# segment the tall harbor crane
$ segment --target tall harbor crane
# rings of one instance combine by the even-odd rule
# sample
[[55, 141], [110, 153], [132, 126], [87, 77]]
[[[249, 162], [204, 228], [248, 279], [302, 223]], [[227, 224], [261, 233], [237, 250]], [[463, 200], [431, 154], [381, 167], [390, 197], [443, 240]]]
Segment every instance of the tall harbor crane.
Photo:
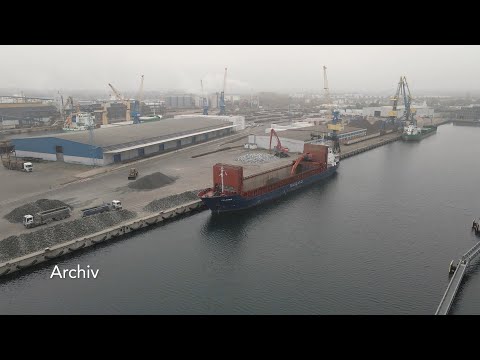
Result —
[[133, 112], [132, 110], [133, 123], [136, 124], [140, 123], [141, 109], [141, 103], [143, 99], [143, 93], [144, 75], [141, 75], [141, 80], [140, 87], [135, 100], [134, 105]]
[[220, 111], [219, 115], [226, 115], [225, 106], [225, 93], [227, 74], [227, 67], [225, 67], [225, 72], [224, 76], [223, 89], [220, 95], [219, 105], [220, 109]]
[[[411, 95], [407, 81], [405, 76], [401, 76], [399, 81], [395, 95], [390, 99], [393, 103], [392, 110], [388, 114], [388, 119], [389, 123], [398, 125], [410, 122], [416, 123], [414, 118], [415, 110], [411, 106], [412, 101], [413, 97]], [[404, 111], [401, 117], [398, 119], [398, 109], [397, 111], [398, 102], [401, 97], [403, 97], [404, 107]]]
[[331, 99], [328, 85], [327, 72], [326, 73], [327, 67], [325, 66], [323, 66], [324, 76], [324, 87], [325, 97], [328, 105], [332, 104], [332, 100]]
[[208, 100], [205, 96], [204, 91], [203, 82], [201, 79], [201, 89], [202, 93], [203, 111], [203, 115], [208, 115]]
[[115, 95], [117, 99], [121, 101], [122, 103], [126, 105], [126, 121], [130, 121], [131, 119], [131, 105], [129, 100], [124, 98], [124, 96], [117, 91], [113, 86], [113, 85], [109, 83], [109, 87], [111, 88]]
[[[338, 132], [343, 130], [344, 128], [343, 124], [340, 118], [340, 114], [339, 110], [334, 107], [332, 111], [332, 115], [333, 115], [331, 123], [327, 123], [327, 130], [331, 130], [331, 134], [328, 134], [325, 139], [333, 141], [333, 152], [339, 154], [340, 152], [340, 147], [338, 135]], [[324, 85], [325, 95], [328, 102], [332, 103], [329, 90], [326, 70], [326, 66], [323, 66], [324, 72]]]

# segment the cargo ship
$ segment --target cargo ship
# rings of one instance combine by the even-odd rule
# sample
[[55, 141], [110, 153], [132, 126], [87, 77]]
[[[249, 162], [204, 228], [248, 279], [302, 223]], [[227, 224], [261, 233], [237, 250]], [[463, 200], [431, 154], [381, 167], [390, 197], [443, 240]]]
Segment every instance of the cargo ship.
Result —
[[199, 191], [198, 196], [207, 207], [214, 213], [222, 213], [247, 209], [278, 198], [286, 194], [327, 178], [334, 174], [339, 166], [339, 155], [332, 152], [331, 147], [325, 145], [311, 144], [305, 144], [303, 154], [289, 164], [251, 176], [243, 177], [243, 166], [238, 166], [218, 163], [213, 166], [213, 187]]
[[402, 139], [405, 141], [419, 141], [428, 136], [436, 133], [437, 130], [437, 126], [431, 125], [427, 125], [420, 128], [415, 125], [411, 124], [404, 128], [404, 132], [402, 134]]

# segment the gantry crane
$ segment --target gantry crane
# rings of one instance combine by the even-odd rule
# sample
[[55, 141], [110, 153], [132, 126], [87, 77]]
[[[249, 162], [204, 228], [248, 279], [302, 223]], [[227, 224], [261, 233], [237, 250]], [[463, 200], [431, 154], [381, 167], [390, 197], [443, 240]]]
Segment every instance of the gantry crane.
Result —
[[219, 105], [220, 109], [220, 111], [219, 115], [226, 115], [225, 106], [225, 93], [227, 74], [227, 67], [225, 67], [224, 80], [223, 85], [223, 89], [220, 95]]
[[111, 88], [115, 95], [117, 99], [121, 101], [122, 103], [126, 105], [126, 121], [130, 121], [131, 119], [131, 104], [129, 100], [124, 98], [124, 96], [117, 91], [113, 86], [113, 85], [109, 83], [109, 87]]
[[137, 94], [137, 98], [134, 103], [134, 108], [132, 112], [133, 121], [134, 125], [140, 123], [141, 109], [141, 103], [143, 99], [143, 91], [144, 75], [141, 75], [141, 81], [139, 90]]
[[203, 115], [208, 115], [208, 99], [205, 97], [203, 85], [203, 81], [201, 79], [201, 89], [202, 93], [203, 111]]

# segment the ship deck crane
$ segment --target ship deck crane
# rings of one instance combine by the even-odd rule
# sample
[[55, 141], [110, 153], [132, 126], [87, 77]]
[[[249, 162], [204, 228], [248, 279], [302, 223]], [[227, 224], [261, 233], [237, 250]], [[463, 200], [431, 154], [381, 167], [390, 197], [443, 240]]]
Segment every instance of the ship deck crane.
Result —
[[205, 96], [204, 91], [203, 82], [201, 79], [201, 89], [202, 93], [203, 111], [203, 115], [208, 115], [208, 100]]
[[122, 103], [126, 105], [127, 109], [126, 110], [126, 121], [130, 121], [131, 119], [131, 105], [130, 101], [125, 99], [123, 95], [118, 92], [113, 86], [113, 85], [109, 83], [109, 87], [111, 88], [115, 95], [117, 99], [121, 101]]
[[227, 74], [227, 67], [225, 67], [224, 80], [223, 85], [223, 89], [220, 95], [219, 106], [220, 107], [220, 111], [219, 115], [226, 115], [225, 102], [225, 93]]
[[272, 127], [270, 134], [270, 140], [269, 151], [273, 150], [272, 149], [272, 139], [274, 135], [277, 139], [277, 143], [274, 147], [274, 151], [276, 156], [283, 157], [289, 157], [288, 153], [289, 149], [285, 147], [282, 146], [280, 139], [274, 129]]

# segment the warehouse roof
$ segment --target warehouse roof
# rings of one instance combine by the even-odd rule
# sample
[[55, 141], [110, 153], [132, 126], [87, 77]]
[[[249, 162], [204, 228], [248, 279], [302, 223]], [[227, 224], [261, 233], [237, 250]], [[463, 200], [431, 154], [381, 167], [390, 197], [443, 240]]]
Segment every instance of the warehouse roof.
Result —
[[[314, 126], [304, 127], [295, 129], [291, 129], [282, 131], [277, 131], [277, 135], [281, 138], [286, 138], [296, 140], [308, 141], [311, 140], [311, 134], [320, 135], [324, 133], [328, 133], [332, 131], [328, 130], [326, 125], [316, 125]], [[349, 126], [344, 126], [344, 130], [338, 132], [342, 134], [360, 130], [367, 130], [365, 129]]]
[[[204, 131], [211, 130], [227, 126], [233, 126], [233, 123], [220, 120], [197, 117], [190, 118], [168, 119], [153, 122], [129, 125], [124, 125], [107, 128], [94, 129], [94, 142], [96, 146], [101, 147], [105, 150], [117, 148], [121, 146], [152, 142], [156, 140], [161, 140]], [[79, 131], [53, 135], [53, 137], [86, 144], [89, 144], [89, 131]], [[42, 137], [52, 137], [52, 135], [43, 136], [33, 137], [31, 139]]]

